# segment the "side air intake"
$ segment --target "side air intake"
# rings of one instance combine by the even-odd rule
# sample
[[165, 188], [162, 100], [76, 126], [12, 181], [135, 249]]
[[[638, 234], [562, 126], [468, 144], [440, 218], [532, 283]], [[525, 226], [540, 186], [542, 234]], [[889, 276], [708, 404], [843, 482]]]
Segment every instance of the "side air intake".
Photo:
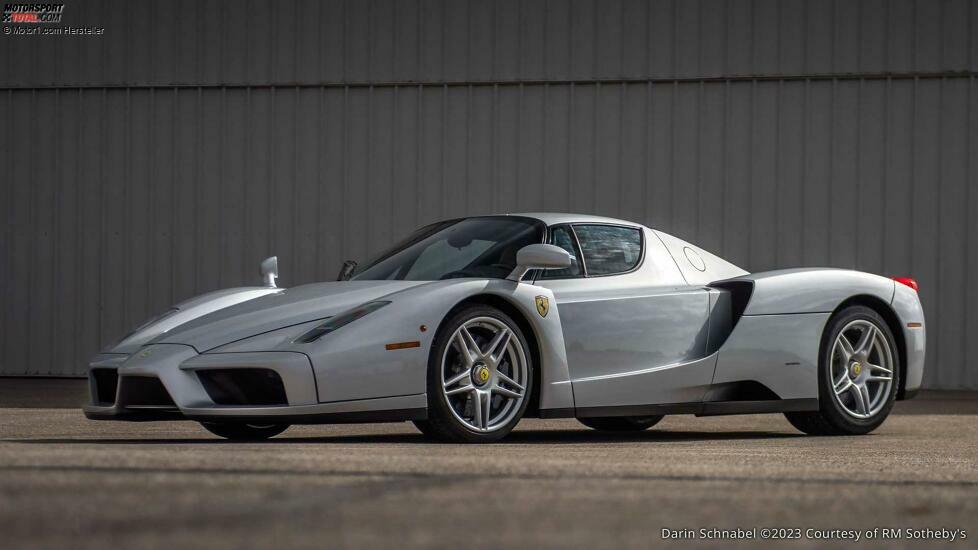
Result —
[[707, 353], [712, 354], [720, 348], [732, 332], [743, 314], [750, 300], [754, 287], [753, 282], [740, 280], [726, 280], [712, 283], [708, 286], [721, 291], [711, 314]]
[[734, 327], [746, 309], [752, 295], [754, 287], [753, 281], [737, 280], [727, 280], [711, 283], [709, 286], [714, 288], [727, 290], [730, 294], [731, 298], [731, 323]]
[[197, 375], [209, 396], [217, 405], [250, 405], [255, 406], [284, 405], [288, 404], [283, 383], [278, 373], [271, 369], [253, 368], [243, 368], [239, 369], [209, 369], [197, 371]]

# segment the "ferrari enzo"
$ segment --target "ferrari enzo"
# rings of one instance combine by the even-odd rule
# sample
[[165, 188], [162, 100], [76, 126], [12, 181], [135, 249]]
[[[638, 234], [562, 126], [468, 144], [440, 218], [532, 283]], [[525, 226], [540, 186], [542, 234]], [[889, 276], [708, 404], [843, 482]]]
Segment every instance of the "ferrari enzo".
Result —
[[797, 429], [809, 434], [865, 434], [882, 424], [896, 400], [911, 397], [921, 385], [925, 351], [924, 319], [915, 281], [841, 269], [791, 269], [751, 274], [675, 236], [632, 222], [586, 215], [533, 213], [453, 219], [425, 226], [369, 262], [345, 262], [337, 281], [278, 288], [276, 258], [262, 262], [263, 286], [220, 290], [176, 305], [95, 356], [90, 364], [91, 403], [83, 408], [87, 418], [99, 420], [192, 420], [229, 439], [264, 439], [280, 433], [292, 424], [411, 421], [430, 438], [460, 442], [490, 442], [505, 437], [523, 417], [574, 418], [592, 429], [624, 432], [648, 429], [668, 414], [714, 415], [782, 412]]

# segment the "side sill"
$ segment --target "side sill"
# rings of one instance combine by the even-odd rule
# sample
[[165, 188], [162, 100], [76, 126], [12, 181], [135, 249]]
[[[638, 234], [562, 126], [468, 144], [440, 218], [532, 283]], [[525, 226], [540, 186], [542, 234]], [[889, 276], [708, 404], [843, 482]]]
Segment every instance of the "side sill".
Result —
[[575, 416], [579, 418], [600, 417], [648, 416], [674, 414], [697, 414], [701, 409], [701, 403], [675, 403], [671, 404], [658, 404], [590, 407], [576, 408]]
[[552, 409], [540, 409], [538, 417], [542, 419], [567, 418], [575, 418], [575, 408], [554, 408]]
[[739, 401], [711, 402], [703, 403], [702, 409], [696, 416], [710, 416], [744, 414], [780, 413], [784, 412], [819, 411], [818, 398], [803, 398], [801, 399], [773, 400], [755, 401]]
[[754, 401], [722, 401], [698, 403], [684, 403], [591, 407], [576, 408], [575, 416], [579, 418], [600, 417], [647, 416], [659, 415], [692, 414], [698, 416], [708, 416], [742, 414], [757, 414], [802, 411], [816, 411], [819, 407], [817, 398], [805, 399], [772, 400]]

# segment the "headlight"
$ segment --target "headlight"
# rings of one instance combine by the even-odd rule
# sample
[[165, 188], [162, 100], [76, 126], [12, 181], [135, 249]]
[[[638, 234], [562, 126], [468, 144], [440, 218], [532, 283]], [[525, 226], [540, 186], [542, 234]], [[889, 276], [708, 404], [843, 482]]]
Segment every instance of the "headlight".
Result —
[[355, 308], [328, 319], [320, 325], [307, 332], [294, 341], [298, 343], [307, 343], [315, 341], [324, 335], [336, 330], [381, 308], [391, 303], [390, 301], [375, 301], [361, 304]]

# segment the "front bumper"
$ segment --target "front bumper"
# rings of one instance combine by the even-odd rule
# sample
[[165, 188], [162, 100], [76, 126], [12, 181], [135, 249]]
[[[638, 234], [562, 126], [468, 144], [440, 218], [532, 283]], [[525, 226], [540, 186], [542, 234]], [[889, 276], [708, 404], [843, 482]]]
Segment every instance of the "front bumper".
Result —
[[414, 420], [426, 418], [426, 394], [323, 403], [318, 402], [317, 383], [308, 356], [294, 352], [251, 352], [199, 354], [190, 346], [175, 344], [158, 344], [147, 347], [132, 355], [97, 356], [90, 364], [90, 383], [91, 403], [82, 408], [86, 417], [93, 420], [137, 421], [182, 420], [240, 422], [273, 421], [283, 423], [330, 423]]
[[192, 347], [178, 344], [160, 344], [149, 346], [130, 356], [100, 355], [91, 362], [89, 372], [91, 403], [83, 408], [87, 417], [94, 419], [132, 420], [181, 419], [189, 411], [195, 414], [219, 414], [223, 410], [235, 410], [243, 408], [285, 408], [316, 403], [315, 378], [307, 355], [290, 352], [266, 352], [199, 355]]

